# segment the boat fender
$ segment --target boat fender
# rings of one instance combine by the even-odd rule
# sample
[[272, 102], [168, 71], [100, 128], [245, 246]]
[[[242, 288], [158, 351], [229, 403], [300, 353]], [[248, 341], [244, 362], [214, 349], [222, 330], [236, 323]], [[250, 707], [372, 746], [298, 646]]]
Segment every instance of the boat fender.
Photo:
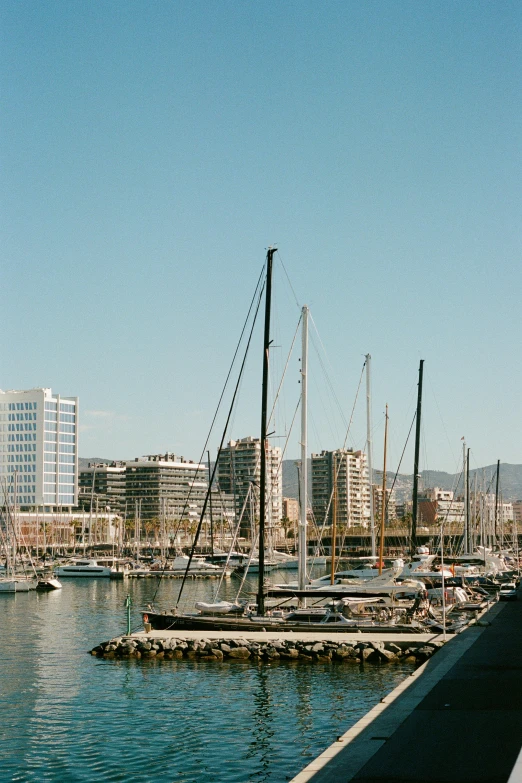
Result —
[[143, 622], [146, 623], [148, 622], [148, 618], [149, 619], [147, 614], [144, 614], [143, 617]]

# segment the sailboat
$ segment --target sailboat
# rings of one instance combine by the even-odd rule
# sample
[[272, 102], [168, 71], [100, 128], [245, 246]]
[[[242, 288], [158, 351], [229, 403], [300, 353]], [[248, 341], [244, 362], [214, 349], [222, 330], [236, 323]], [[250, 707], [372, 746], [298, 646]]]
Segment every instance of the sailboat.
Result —
[[[266, 545], [265, 538], [268, 509], [266, 485], [267, 481], [267, 463], [266, 454], [268, 442], [267, 420], [268, 404], [270, 330], [273, 256], [277, 249], [270, 247], [267, 252], [266, 264], [265, 305], [261, 415], [261, 444], [259, 500], [259, 527], [257, 552], [258, 589], [256, 602], [231, 603], [199, 604], [199, 613], [189, 614], [185, 613], [161, 614], [150, 609], [143, 613], [143, 620], [155, 629], [230, 630], [258, 630], [267, 626], [290, 630], [311, 628], [315, 629], [324, 622], [328, 622], [329, 629], [345, 630], [350, 623], [336, 608], [323, 607], [307, 611], [303, 606], [295, 612], [277, 611], [267, 612], [265, 606]], [[306, 547], [299, 555], [299, 580], [304, 582], [303, 565], [306, 569]], [[302, 496], [305, 507], [300, 526], [300, 544], [304, 544], [302, 533], [306, 533], [306, 493]], [[302, 475], [306, 482], [306, 470], [302, 470]]]
[[[265, 309], [261, 414], [261, 441], [259, 497], [260, 508], [257, 552], [258, 568], [258, 585], [256, 601], [201, 603], [196, 604], [197, 612], [157, 612], [152, 605], [142, 613], [145, 626], [155, 630], [249, 631], [262, 630], [268, 627], [282, 631], [324, 631], [326, 625], [329, 632], [343, 632], [361, 626], [361, 622], [354, 618], [344, 595], [337, 590], [304, 591], [307, 582], [306, 567], [307, 499], [308, 492], [306, 464], [307, 452], [307, 394], [308, 308], [303, 306], [303, 351], [301, 367], [301, 464], [305, 467], [301, 471], [301, 509], [298, 538], [298, 591], [292, 591], [291, 598], [298, 601], [299, 607], [290, 609], [284, 605], [289, 599], [283, 597], [282, 603], [267, 607], [265, 600], [270, 594], [265, 585], [266, 561], [265, 533], [268, 514], [267, 491], [267, 462], [266, 455], [268, 443], [267, 418], [269, 353], [270, 347], [270, 321], [273, 256], [276, 250], [269, 247], [266, 262]], [[404, 587], [390, 591], [381, 584], [364, 593], [368, 601], [389, 600], [391, 592], [404, 592]], [[307, 607], [307, 600], [314, 598], [324, 604], [319, 606]], [[397, 631], [399, 626], [391, 623], [387, 626], [379, 626], [381, 630]], [[324, 605], [325, 600], [331, 599], [330, 605]], [[200, 519], [204, 519], [205, 505]]]
[[5, 557], [5, 566], [4, 575], [0, 577], [0, 593], [15, 593], [28, 592], [36, 589], [37, 579], [16, 572], [18, 552], [18, 518], [16, 510], [17, 484], [17, 472], [13, 478], [13, 508], [9, 503], [7, 482], [4, 487], [3, 529], [0, 528], [0, 532], [3, 542]]

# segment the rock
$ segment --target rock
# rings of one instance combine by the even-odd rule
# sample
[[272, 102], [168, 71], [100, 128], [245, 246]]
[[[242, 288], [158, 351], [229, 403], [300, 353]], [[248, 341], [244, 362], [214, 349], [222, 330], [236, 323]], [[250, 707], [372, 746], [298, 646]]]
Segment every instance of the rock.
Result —
[[433, 647], [426, 645], [427, 646], [420, 647], [417, 651], [417, 656], [426, 657], [431, 657], [435, 651]]
[[353, 647], [348, 647], [342, 646], [333, 651], [333, 657], [337, 660], [343, 660], [346, 658], [352, 658], [357, 659], [356, 652]]
[[404, 658], [403, 659], [404, 662], [410, 664], [415, 664], [417, 661], [416, 657], [413, 655], [409, 655]]
[[375, 650], [381, 652], [379, 651], [384, 650], [384, 642], [380, 641], [372, 641], [371, 643], [370, 641], [370, 646]]
[[321, 654], [317, 654], [316, 657], [316, 661], [319, 663], [327, 663], [331, 662], [332, 659], [330, 655]]
[[360, 657], [363, 662], [365, 662], [371, 660], [371, 659], [376, 657], [376, 651], [371, 647], [365, 647], [362, 651], [361, 649]]
[[212, 648], [211, 652], [213, 657], [218, 660], [223, 660], [223, 656], [224, 657], [223, 653], [220, 649], [216, 648]]
[[177, 647], [176, 649], [172, 651], [172, 658], [175, 659], [182, 659], [184, 656], [184, 650]]
[[322, 643], [316, 643], [312, 648], [312, 652], [317, 653], [321, 653], [324, 651], [324, 647]]
[[388, 650], [384, 649], [379, 650], [379, 655], [381, 660], [388, 663], [397, 662], [399, 659], [397, 655], [392, 651]]
[[287, 650], [283, 651], [280, 652], [281, 659], [282, 658], [289, 659], [297, 659], [299, 656], [299, 651], [295, 648], [288, 648]]
[[400, 647], [396, 644], [392, 642], [386, 642], [384, 646], [385, 649], [396, 654], [397, 655], [401, 655], [402, 651]]
[[247, 647], [235, 647], [228, 652], [228, 657], [232, 658], [243, 659], [250, 657], [250, 652]]
[[156, 656], [157, 654], [156, 650], [151, 649], [144, 652], [143, 655], [144, 658], [151, 658]]
[[231, 646], [225, 643], [221, 643], [219, 646], [222, 652], [228, 654], [229, 654], [231, 650]]

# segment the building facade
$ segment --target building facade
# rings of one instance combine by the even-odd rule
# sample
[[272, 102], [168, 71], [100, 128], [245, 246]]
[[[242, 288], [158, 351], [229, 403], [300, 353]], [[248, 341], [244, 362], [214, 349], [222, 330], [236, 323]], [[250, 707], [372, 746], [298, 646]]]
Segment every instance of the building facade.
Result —
[[[387, 487], [386, 490], [385, 517], [385, 526], [396, 520], [397, 516], [395, 494], [393, 490]], [[381, 524], [383, 508], [382, 506], [383, 490], [382, 485], [374, 484], [372, 487], [373, 492], [374, 516], [375, 524], [377, 525]]]
[[[259, 517], [259, 497], [261, 449], [261, 441], [250, 436], [236, 441], [232, 440], [222, 450], [218, 460], [217, 474], [219, 487], [224, 492], [234, 497], [237, 519], [243, 512], [241, 528], [244, 535], [251, 536]], [[282, 500], [282, 456], [280, 448], [269, 445], [267, 450], [266, 485], [268, 516], [267, 524], [278, 526], [283, 515]]]
[[[358, 526], [367, 527], [370, 521], [370, 492], [366, 456], [364, 452], [347, 449], [339, 449], [334, 451], [325, 451], [311, 456], [312, 476], [312, 509], [317, 526], [331, 525], [333, 521], [334, 508], [336, 508], [336, 525], [348, 527]], [[336, 489], [334, 496], [334, 485]]]
[[2, 495], [12, 503], [16, 500], [16, 505], [22, 509], [41, 507], [51, 510], [55, 508], [70, 508], [78, 504], [78, 398], [53, 395], [51, 388], [36, 388], [29, 390], [0, 391], [0, 475]]
[[454, 492], [450, 490], [444, 490], [438, 487], [424, 489], [418, 500], [418, 511], [419, 521], [424, 525], [428, 527], [441, 524], [439, 523], [464, 525], [464, 501], [454, 497]]
[[127, 506], [127, 518], [134, 518], [138, 515], [141, 520], [158, 520], [163, 516], [171, 520], [197, 520], [201, 514], [208, 487], [208, 469], [206, 465], [186, 460], [171, 453], [157, 455], [148, 455], [125, 463], [125, 494]]
[[108, 510], [121, 515], [125, 512], [126, 490], [126, 462], [112, 462], [110, 463], [93, 463], [80, 471], [79, 480], [79, 507], [88, 511], [93, 510]]

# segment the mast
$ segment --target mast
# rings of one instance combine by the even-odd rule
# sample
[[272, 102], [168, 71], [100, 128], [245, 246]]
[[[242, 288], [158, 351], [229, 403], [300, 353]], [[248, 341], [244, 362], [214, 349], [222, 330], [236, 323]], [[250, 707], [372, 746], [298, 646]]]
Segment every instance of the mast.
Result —
[[385, 522], [386, 498], [386, 480], [387, 458], [387, 446], [388, 424], [388, 406], [386, 403], [385, 424], [384, 449], [383, 471], [382, 494], [382, 510], [381, 519], [380, 540], [379, 563], [379, 576], [382, 572], [384, 550]]
[[335, 456], [335, 451], [333, 454], [333, 490], [332, 513], [331, 542], [331, 585], [334, 585], [335, 581], [336, 541], [337, 534], [336, 530], [337, 522], [337, 479], [340, 468], [337, 467]]
[[415, 445], [414, 468], [412, 506], [412, 522], [411, 533], [410, 552], [413, 557], [415, 553], [417, 542], [417, 520], [418, 496], [419, 460], [421, 425], [422, 388], [423, 374], [423, 368], [424, 360], [420, 360], [419, 370], [418, 393], [416, 416], [416, 428]]
[[374, 508], [373, 485], [372, 452], [372, 429], [371, 406], [371, 354], [366, 354], [366, 388], [367, 410], [367, 454], [368, 476], [370, 492], [370, 517], [371, 539], [371, 552], [373, 558], [376, 554], [376, 537]]
[[210, 535], [211, 555], [212, 559], [214, 556], [214, 546], [213, 523], [212, 496], [212, 483], [211, 466], [210, 451], [207, 451], [208, 461], [209, 485], [209, 499], [210, 521]]
[[497, 461], [496, 480], [495, 505], [494, 528], [494, 544], [498, 543], [497, 542], [498, 530], [498, 518], [499, 496], [499, 484], [500, 464], [500, 460]]
[[471, 525], [470, 502], [470, 450], [468, 447], [466, 454], [466, 511], [465, 509], [466, 517], [467, 538], [466, 541], [466, 553], [471, 553]]
[[257, 608], [258, 615], [264, 615], [265, 608], [264, 601], [264, 573], [265, 551], [266, 496], [266, 462], [268, 445], [267, 430], [268, 384], [270, 337], [270, 324], [273, 256], [277, 249], [269, 247], [267, 253], [267, 266], [265, 300], [265, 312], [263, 358], [262, 393], [261, 416], [261, 443], [260, 476], [260, 508], [258, 552], [259, 566]]
[[468, 502], [467, 498], [468, 492], [467, 473], [466, 464], [467, 466], [466, 453], [466, 443], [463, 438], [463, 453], [462, 457], [463, 473], [463, 512], [464, 516], [463, 537], [463, 550], [464, 554], [468, 554]]
[[[304, 590], [306, 584], [307, 542], [307, 509], [308, 487], [307, 454], [307, 403], [308, 373], [307, 369], [308, 359], [308, 322], [309, 308], [305, 305], [302, 309], [302, 348], [301, 371], [301, 451], [300, 490], [300, 517], [298, 541], [298, 582], [299, 590]], [[301, 605], [306, 607], [306, 599], [302, 599]]]

